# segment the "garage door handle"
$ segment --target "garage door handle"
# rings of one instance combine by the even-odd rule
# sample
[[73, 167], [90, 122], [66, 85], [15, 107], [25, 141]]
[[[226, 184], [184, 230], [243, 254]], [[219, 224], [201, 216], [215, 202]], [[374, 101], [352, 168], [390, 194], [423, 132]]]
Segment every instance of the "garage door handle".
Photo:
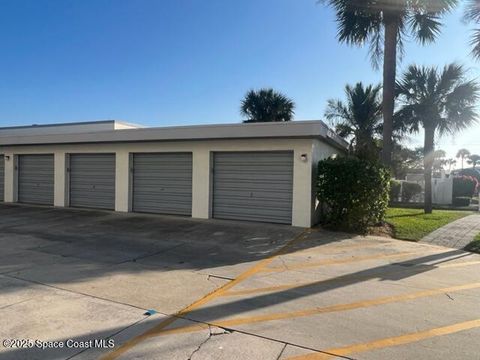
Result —
[[253, 192], [251, 192], [250, 195], [251, 199], [253, 196]]

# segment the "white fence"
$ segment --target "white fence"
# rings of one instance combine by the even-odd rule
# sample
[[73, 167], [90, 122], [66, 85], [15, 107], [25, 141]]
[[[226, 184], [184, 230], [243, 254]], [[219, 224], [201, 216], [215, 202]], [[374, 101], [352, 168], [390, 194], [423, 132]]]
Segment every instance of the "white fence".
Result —
[[[433, 204], [442, 205], [452, 205], [453, 201], [453, 177], [447, 178], [436, 178], [432, 179], [432, 200]], [[413, 181], [411, 179], [407, 180], [396, 180], [400, 182], [401, 186], [400, 194], [402, 194], [403, 188], [403, 183], [408, 182], [414, 182], [420, 185], [422, 188], [424, 190], [424, 180], [419, 180]], [[424, 191], [423, 192], [417, 195], [412, 198], [411, 202], [424, 202]]]

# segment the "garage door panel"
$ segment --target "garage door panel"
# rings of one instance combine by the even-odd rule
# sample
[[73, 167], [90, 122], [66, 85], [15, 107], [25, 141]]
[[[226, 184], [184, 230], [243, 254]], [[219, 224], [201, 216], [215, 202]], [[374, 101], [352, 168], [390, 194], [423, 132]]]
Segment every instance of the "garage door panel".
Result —
[[163, 204], [161, 209], [162, 213], [176, 215], [183, 215], [191, 213], [191, 203], [190, 199], [185, 199], [183, 202], [176, 197], [164, 197], [158, 198], [142, 199], [142, 212], [159, 213], [158, 207], [158, 203], [162, 202]]
[[275, 210], [282, 206], [285, 200], [262, 197], [256, 198], [232, 198], [227, 201], [219, 201], [215, 204], [218, 206], [236, 206], [243, 207], [260, 206], [266, 209], [271, 209]]
[[50, 154], [43, 154], [39, 155], [18, 155], [18, 202], [23, 203], [49, 205], [53, 205], [54, 201], [54, 156]]
[[[266, 183], [277, 184], [283, 184], [288, 187], [291, 182], [291, 174], [281, 174], [277, 175], [273, 174], [263, 175], [257, 172], [256, 175], [252, 175], [238, 174], [239, 175], [232, 174], [226, 175], [218, 174], [220, 175], [216, 178], [226, 183], [233, 183], [237, 182], [241, 185], [249, 184], [258, 184], [256, 183], [262, 184]], [[261, 179], [255, 177], [261, 176]]]
[[76, 189], [81, 189], [86, 188], [91, 189], [93, 185], [94, 187], [98, 189], [98, 188], [102, 187], [113, 191], [112, 186], [114, 186], [114, 184], [110, 181], [95, 181], [94, 185], [93, 183], [92, 185], [92, 179], [90, 178], [85, 178], [84, 180], [71, 182], [71, 186], [72, 186]]
[[90, 205], [89, 207], [97, 208], [99, 202], [102, 203], [106, 203], [111, 201], [111, 195], [114, 195], [112, 194], [104, 194], [103, 196], [95, 195], [92, 192], [91, 196], [85, 196], [85, 192], [77, 192], [71, 195], [80, 197], [83, 196], [84, 198], [82, 201], [82, 206], [83, 206], [87, 207], [86, 204]]
[[[182, 198], [189, 199], [191, 198], [187, 187], [183, 187], [185, 188], [171, 189], [167, 191], [161, 191], [161, 196], [165, 196], [169, 195], [176, 196], [180, 199]], [[150, 187], [143, 187], [142, 190], [137, 190], [136, 195], [138, 200], [139, 195], [140, 196], [151, 197], [156, 197], [160, 196], [156, 194], [151, 194], [158, 191], [160, 191], [158, 188], [149, 186]]]
[[143, 212], [169, 214], [191, 216], [192, 198], [192, 153], [139, 153], [133, 155], [133, 166], [134, 170], [133, 179], [133, 210], [139, 212]]
[[291, 212], [285, 211], [270, 211], [269, 215], [265, 215], [259, 220], [258, 214], [252, 213], [249, 208], [229, 207], [219, 208], [219, 211], [222, 211], [222, 219], [238, 220], [253, 221], [258, 221], [274, 223], [287, 224], [291, 223]]
[[283, 152], [261, 152], [215, 153], [214, 158], [213, 216], [217, 218], [284, 223], [290, 224], [292, 220], [293, 165], [293, 152], [287, 151]]
[[232, 202], [237, 200], [254, 202], [255, 201], [264, 201], [262, 200], [271, 201], [277, 201], [282, 204], [285, 201], [290, 201], [291, 197], [290, 194], [284, 194], [275, 190], [265, 191], [261, 193], [257, 193], [250, 196], [244, 192], [236, 190], [216, 191], [215, 194], [218, 199], [218, 203], [225, 201]]
[[191, 200], [190, 196], [185, 196], [174, 193], [171, 193], [167, 194], [163, 194], [160, 196], [153, 196], [150, 194], [141, 194], [137, 196], [143, 196], [142, 200], [142, 204], [149, 204], [149, 207], [150, 206], [159, 202], [160, 201], [167, 201], [171, 202], [176, 201], [179, 205], [182, 204], [189, 206], [191, 206]]
[[70, 206], [75, 207], [79, 207], [105, 209], [113, 210], [115, 207], [115, 154], [70, 154]]
[[[252, 212], [250, 204], [244, 204], [243, 206], [240, 204], [232, 204], [228, 204], [218, 205], [218, 209], [220, 209], [227, 213], [236, 214], [240, 212], [244, 214], [248, 214], [252, 216], [258, 216]], [[278, 207], [270, 206], [265, 206], [265, 209], [270, 210], [267, 217], [272, 219], [278, 216], [287, 216], [291, 213], [287, 210], [279, 210]]]
[[91, 185], [87, 185], [83, 184], [81, 185], [75, 186], [75, 190], [71, 190], [71, 194], [77, 194], [81, 195], [82, 193], [89, 192], [93, 194], [94, 193], [98, 196], [102, 197], [106, 196], [110, 196], [116, 192], [112, 191], [111, 186], [94, 185], [96, 186], [93, 189]]
[[181, 178], [176, 178], [172, 177], [171, 179], [160, 178], [153, 176], [144, 177], [136, 176], [135, 178], [138, 184], [142, 184], [142, 186], [147, 186], [156, 187], [164, 185], [167, 186], [172, 186], [176, 185], [183, 186], [187, 186], [191, 185], [191, 181], [184, 178], [188, 177], [189, 178], [192, 174], [187, 173], [183, 174], [180, 174]]
[[277, 189], [282, 190], [289, 190], [291, 185], [290, 181], [281, 182], [273, 183], [268, 180], [262, 181], [258, 181], [244, 180], [239, 178], [231, 181], [223, 179], [216, 179], [219, 184], [217, 188], [219, 190], [225, 189], [226, 190], [233, 190], [237, 189], [254, 191], [258, 191], [260, 185], [262, 187], [262, 191], [267, 190]]
[[93, 195], [94, 193], [96, 197], [101, 198], [107, 199], [111, 199], [111, 196], [115, 194], [115, 192], [110, 190], [104, 189], [98, 187], [93, 190], [91, 188], [85, 187], [84, 188], [71, 191], [71, 194], [75, 196], [80, 196], [84, 195], [88, 192], [89, 192]]

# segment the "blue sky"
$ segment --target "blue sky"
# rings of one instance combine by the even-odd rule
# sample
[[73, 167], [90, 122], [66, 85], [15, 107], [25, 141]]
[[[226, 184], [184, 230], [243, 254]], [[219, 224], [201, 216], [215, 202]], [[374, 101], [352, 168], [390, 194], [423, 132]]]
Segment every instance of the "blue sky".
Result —
[[[297, 105], [296, 119], [322, 119], [327, 98], [342, 97], [344, 84], [358, 82], [375, 83], [380, 81], [381, 73], [372, 69], [366, 50], [341, 45], [335, 40], [336, 28], [331, 10], [311, 0], [27, 0], [1, 0], [2, 10], [0, 14], [1, 73], [0, 92], [0, 126], [111, 119], [119, 119], [151, 126], [240, 122], [239, 102], [249, 88], [273, 87], [293, 98]], [[443, 34], [437, 43], [423, 48], [415, 43], [408, 43], [401, 69], [414, 61], [421, 64], [442, 66], [451, 61], [463, 62], [469, 69], [471, 77], [480, 77], [479, 66], [468, 55], [468, 29], [460, 20], [460, 12], [448, 16]], [[440, 139], [439, 146], [447, 150], [450, 156], [461, 146], [480, 154], [480, 125], [468, 131], [453, 138]], [[413, 137], [411, 146], [419, 144], [422, 137]]]

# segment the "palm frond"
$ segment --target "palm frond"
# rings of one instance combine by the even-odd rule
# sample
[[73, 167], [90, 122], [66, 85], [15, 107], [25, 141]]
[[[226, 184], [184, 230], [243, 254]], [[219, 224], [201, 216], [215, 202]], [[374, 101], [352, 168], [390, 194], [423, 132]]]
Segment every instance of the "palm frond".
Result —
[[447, 94], [455, 85], [457, 83], [461, 80], [465, 71], [462, 65], [453, 63], [444, 67], [444, 68], [439, 78], [436, 91], [441, 95]]
[[404, 57], [404, 40], [408, 34], [412, 34], [414, 38], [422, 44], [426, 44], [435, 40], [440, 32], [442, 25], [440, 18], [446, 13], [452, 10], [457, 4], [459, 0], [318, 0], [319, 3], [329, 6], [335, 11], [337, 26], [337, 37], [339, 41], [351, 45], [362, 46], [369, 42], [369, 52], [373, 68], [379, 69], [383, 55], [383, 35], [385, 28], [385, 24], [394, 21], [397, 26], [397, 53], [400, 60]]
[[371, 62], [373, 68], [378, 70], [381, 66], [383, 58], [384, 46], [384, 38], [383, 33], [382, 31], [378, 31], [373, 34], [371, 40], [369, 49], [369, 53]]
[[438, 14], [429, 12], [415, 12], [409, 17], [408, 22], [411, 32], [413, 36], [419, 43], [423, 45], [434, 42], [440, 33], [441, 31], [442, 24], [440, 21], [440, 17]]
[[331, 7], [335, 11], [337, 26], [337, 37], [339, 41], [352, 45], [362, 45], [369, 41], [375, 33], [379, 32], [382, 22], [381, 12], [377, 11], [372, 11], [369, 7], [370, 1], [340, 0], [325, 0], [319, 1]]
[[[464, 12], [463, 20], [468, 23], [480, 24], [480, 0], [467, 0]], [[470, 46], [472, 47], [471, 54], [474, 59], [480, 60], [480, 29], [473, 29], [470, 41]]]
[[346, 122], [350, 122], [351, 118], [348, 109], [341, 100], [331, 99], [327, 101], [327, 107], [324, 116], [328, 120], [333, 124], [338, 121]]
[[480, 1], [478, 0], [467, 0], [464, 13], [464, 17], [463, 17], [466, 22], [480, 22]]
[[472, 48], [471, 50], [471, 54], [476, 60], [480, 60], [480, 29], [476, 29], [474, 30], [470, 40], [470, 44]]
[[354, 134], [354, 129], [347, 124], [345, 123], [340, 123], [335, 126], [335, 132], [340, 136], [346, 138]]

